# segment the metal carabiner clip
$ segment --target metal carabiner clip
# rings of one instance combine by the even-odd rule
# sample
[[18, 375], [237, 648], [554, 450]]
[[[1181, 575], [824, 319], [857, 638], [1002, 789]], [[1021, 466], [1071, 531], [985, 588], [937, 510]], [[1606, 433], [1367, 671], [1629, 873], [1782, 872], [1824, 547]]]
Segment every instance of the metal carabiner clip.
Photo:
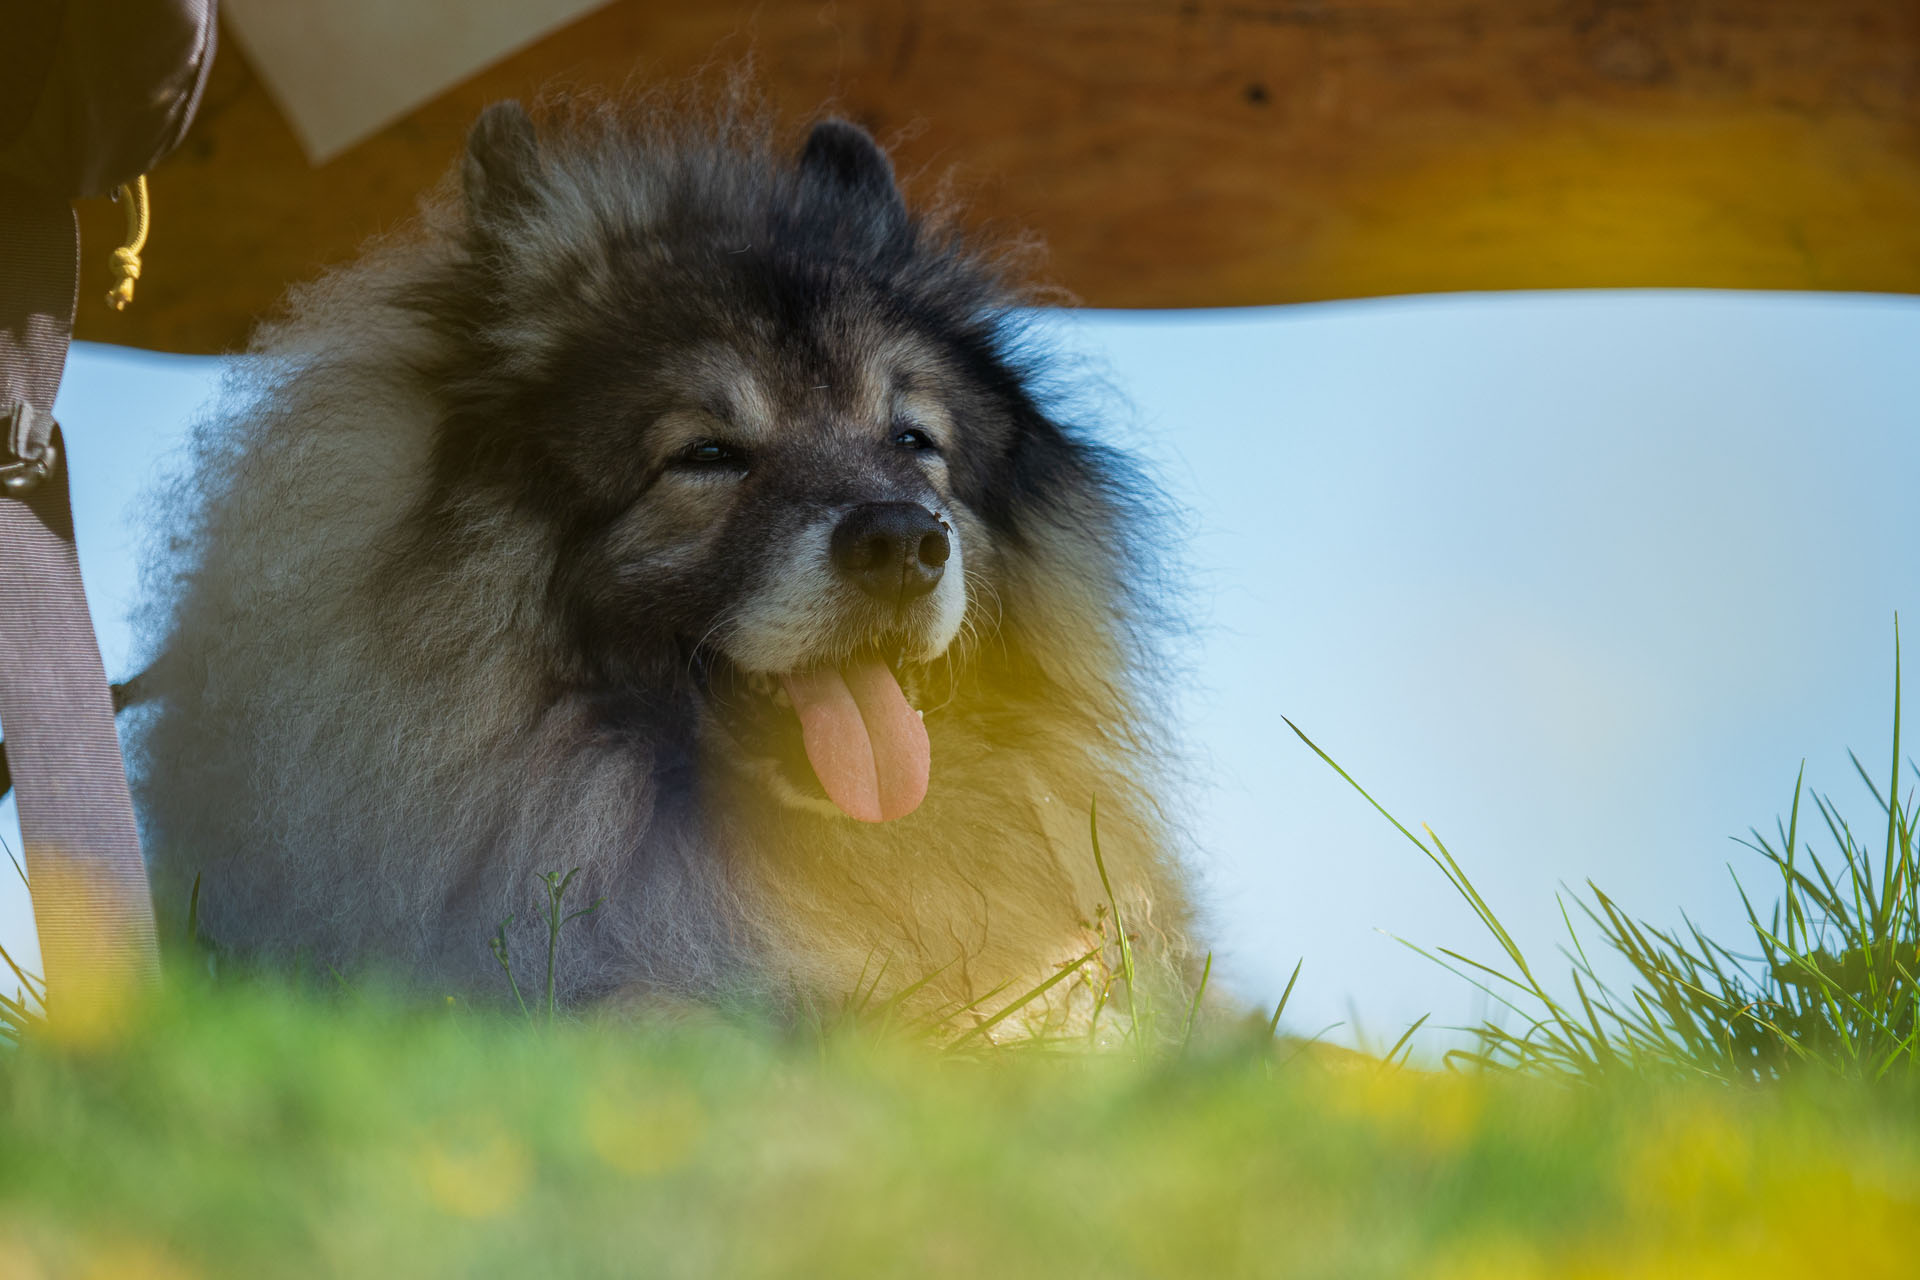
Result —
[[15, 401], [0, 409], [0, 493], [22, 500], [32, 493], [54, 470], [58, 454], [53, 438], [55, 424], [51, 415], [24, 401]]

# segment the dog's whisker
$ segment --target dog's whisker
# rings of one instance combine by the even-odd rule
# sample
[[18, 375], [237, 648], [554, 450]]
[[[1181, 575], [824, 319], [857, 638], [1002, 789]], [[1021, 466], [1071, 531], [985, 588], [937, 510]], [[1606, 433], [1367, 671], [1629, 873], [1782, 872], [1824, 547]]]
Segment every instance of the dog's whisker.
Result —
[[687, 660], [684, 674], [691, 679], [697, 675], [695, 668], [702, 650], [713, 637], [724, 629], [732, 626], [732, 619], [724, 615], [714, 621], [694, 644], [687, 650]]

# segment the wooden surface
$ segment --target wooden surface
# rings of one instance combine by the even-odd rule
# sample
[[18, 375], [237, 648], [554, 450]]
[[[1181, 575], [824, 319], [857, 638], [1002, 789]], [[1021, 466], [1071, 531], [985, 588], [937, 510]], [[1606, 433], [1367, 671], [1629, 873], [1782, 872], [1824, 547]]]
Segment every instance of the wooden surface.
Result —
[[79, 336], [183, 352], [235, 348], [282, 292], [403, 218], [457, 153], [467, 124], [484, 103], [553, 85], [652, 82], [753, 53], [767, 92], [796, 125], [828, 103], [892, 141], [913, 186], [954, 174], [979, 213], [1036, 231], [1049, 246], [1049, 275], [1091, 306], [1219, 306], [1442, 290], [1645, 285], [1920, 291], [1920, 4], [1905, 0], [856, 0], [617, 2], [470, 80], [319, 169], [310, 169], [266, 92], [228, 40], [190, 140], [153, 176], [154, 229], [136, 306], [116, 316], [101, 303], [121, 215], [109, 204], [82, 210], [87, 256]]

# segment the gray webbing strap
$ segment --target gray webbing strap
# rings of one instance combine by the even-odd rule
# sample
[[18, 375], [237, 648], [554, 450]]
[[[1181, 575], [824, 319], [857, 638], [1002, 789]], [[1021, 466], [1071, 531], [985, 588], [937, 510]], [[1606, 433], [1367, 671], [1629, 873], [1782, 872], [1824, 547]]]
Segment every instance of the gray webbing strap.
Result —
[[65, 449], [50, 412], [64, 366], [76, 301], [77, 232], [68, 202], [0, 181], [0, 466], [0, 723], [16, 791], [51, 1017], [116, 1006], [132, 987], [152, 981], [158, 973], [152, 906], [104, 672], [84, 596], [74, 542]]

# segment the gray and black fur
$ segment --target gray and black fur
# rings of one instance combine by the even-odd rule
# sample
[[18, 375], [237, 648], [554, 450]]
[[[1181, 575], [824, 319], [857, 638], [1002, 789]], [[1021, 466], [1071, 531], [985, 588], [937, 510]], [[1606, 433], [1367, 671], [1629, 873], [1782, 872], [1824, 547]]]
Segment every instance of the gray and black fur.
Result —
[[[886, 965], [880, 994], [934, 974], [920, 997], [930, 1008], [1031, 985], [1109, 934], [1086, 825], [1095, 795], [1112, 886], [1149, 969], [1177, 983], [1187, 961], [1190, 906], [1155, 802], [1161, 743], [1140, 691], [1152, 645], [1144, 589], [1155, 573], [1151, 495], [1129, 462], [1048, 413], [1004, 268], [935, 213], [908, 210], [884, 153], [856, 126], [828, 120], [787, 160], [751, 111], [691, 118], [650, 105], [573, 107], [537, 126], [517, 104], [501, 104], [475, 124], [457, 186], [412, 230], [294, 296], [291, 318], [262, 332], [171, 500], [173, 535], [159, 562], [154, 664], [131, 740], [136, 789], [158, 882], [176, 898], [200, 875], [202, 928], [220, 944], [254, 954], [394, 970], [440, 986], [504, 991], [487, 939], [512, 914], [516, 952], [534, 955], [537, 874], [580, 866], [579, 895], [608, 901], [565, 942], [560, 983], [567, 1000], [752, 997], [784, 1004], [837, 1000]], [[889, 824], [857, 824], [824, 803], [774, 689], [779, 671], [876, 647], [887, 653], [932, 738], [932, 785], [919, 811]], [[926, 595], [887, 602], [850, 587], [829, 544], [850, 510], [874, 505], [929, 514], [952, 552]]]

